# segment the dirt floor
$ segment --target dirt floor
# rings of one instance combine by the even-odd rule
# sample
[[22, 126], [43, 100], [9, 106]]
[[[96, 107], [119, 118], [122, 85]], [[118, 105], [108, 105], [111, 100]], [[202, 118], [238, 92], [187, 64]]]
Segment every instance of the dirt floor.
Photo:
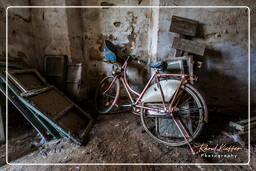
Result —
[[[90, 137], [87, 144], [83, 146], [78, 146], [69, 141], [68, 139], [54, 140], [50, 142], [42, 144], [34, 131], [30, 132], [29, 134], [21, 135], [18, 138], [9, 140], [9, 162], [13, 164], [16, 163], [20, 164], [25, 163], [61, 163], [65, 164], [76, 163], [98, 163], [102, 164], [109, 163], [165, 163], [204, 163], [215, 162], [224, 163], [231, 162], [236, 163], [243, 162], [247, 162], [247, 156], [248, 150], [244, 147], [238, 152], [231, 153], [238, 156], [235, 158], [211, 158], [201, 157], [200, 154], [193, 156], [187, 146], [179, 147], [167, 147], [154, 142], [145, 132], [141, 126], [139, 117], [128, 113], [123, 114], [116, 114], [100, 116], [90, 133]], [[33, 171], [38, 170], [112, 170], [197, 170], [256, 170], [256, 144], [251, 145], [251, 166], [203, 166], [199, 165], [191, 166], [155, 166], [151, 165], [137, 166], [85, 166], [77, 165], [55, 166], [21, 166], [5, 165], [0, 168], [0, 170], [29, 170]], [[201, 135], [201, 141], [196, 141], [197, 144], [207, 143], [208, 144], [219, 144], [224, 143], [228, 145], [232, 144], [230, 140], [230, 139], [220, 134], [211, 134], [209, 129]], [[1, 155], [0, 159], [3, 164], [4, 158], [4, 150], [5, 146], [0, 147]], [[28, 154], [22, 157], [20, 157], [26, 153]], [[19, 154], [14, 152], [20, 151]], [[233, 145], [240, 146], [237, 144], [233, 144]]]

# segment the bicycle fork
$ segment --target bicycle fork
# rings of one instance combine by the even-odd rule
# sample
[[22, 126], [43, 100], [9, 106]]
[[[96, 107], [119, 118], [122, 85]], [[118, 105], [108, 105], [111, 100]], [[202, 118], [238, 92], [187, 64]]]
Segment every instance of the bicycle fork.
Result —
[[[174, 121], [174, 122], [178, 128], [182, 135], [189, 147], [193, 155], [197, 154], [196, 153], [193, 146], [192, 145], [189, 141], [188, 138], [189, 138], [189, 134], [185, 127], [183, 125], [181, 121], [176, 119], [173, 114], [173, 112], [177, 105], [180, 99], [178, 96], [178, 94], [182, 84], [184, 83], [184, 79], [182, 79], [180, 84], [176, 91], [175, 92], [174, 96], [173, 96], [172, 100], [168, 109], [168, 111], [170, 114], [170, 115]], [[173, 107], [174, 102], [175, 104]], [[176, 103], [175, 101], [176, 99]]]

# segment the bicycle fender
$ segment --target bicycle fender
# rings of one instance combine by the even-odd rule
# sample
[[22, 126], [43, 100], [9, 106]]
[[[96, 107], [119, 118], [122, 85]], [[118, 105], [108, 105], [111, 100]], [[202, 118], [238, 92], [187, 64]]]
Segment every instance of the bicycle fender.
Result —
[[[178, 80], [162, 80], [161, 82], [160, 80], [160, 85], [161, 85], [164, 96], [165, 102], [169, 102], [177, 89], [179, 87], [180, 83], [180, 81]], [[145, 103], [150, 102], [162, 102], [161, 92], [159, 86], [158, 88], [157, 83], [151, 85], [146, 91], [141, 100], [141, 101]]]

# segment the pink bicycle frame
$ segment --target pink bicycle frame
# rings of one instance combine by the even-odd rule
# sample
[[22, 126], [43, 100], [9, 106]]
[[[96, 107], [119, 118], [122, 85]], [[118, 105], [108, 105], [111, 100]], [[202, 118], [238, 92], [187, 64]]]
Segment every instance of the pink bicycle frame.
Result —
[[[126, 74], [128, 63], [128, 58], [124, 63], [121, 69], [123, 74], [122, 76], [119, 75], [115, 76], [110, 86], [111, 88], [112, 84], [117, 80], [115, 79], [120, 79], [125, 88], [131, 102], [133, 106], [140, 108], [155, 110], [154, 108], [150, 108], [140, 105], [140, 101], [148, 88], [149, 88], [150, 84], [153, 80], [156, 80], [156, 84], [157, 83], [159, 88], [160, 88], [161, 95], [164, 107], [164, 109], [166, 108], [164, 104], [165, 101], [163, 92], [162, 88], [160, 84], [159, 78], [164, 78], [179, 77], [181, 81], [179, 86], [178, 89], [179, 91], [180, 86], [186, 82], [187, 80], [191, 79], [189, 75], [183, 74], [160, 74], [159, 71], [157, 71], [151, 76], [141, 93], [139, 93], [132, 89], [129, 84], [127, 80], [127, 76]], [[172, 103], [171, 101], [170, 106], [172, 106], [176, 97], [178, 93], [178, 91], [176, 91], [173, 98], [172, 99]], [[135, 101], [132, 97], [131, 93], [135, 94], [137, 97], [137, 99]], [[174, 109], [171, 108], [168, 108], [169, 113], [170, 112]], [[106, 93], [108, 90], [107, 88]]]
[[[160, 90], [162, 99], [163, 105], [164, 110], [169, 113], [184, 138], [190, 149], [193, 155], [194, 154], [195, 154], [194, 148], [192, 146], [189, 142], [188, 137], [189, 139], [189, 134], [185, 127], [183, 125], [180, 120], [178, 120], [174, 117], [172, 112], [173, 112], [176, 106], [174, 101], [178, 99], [177, 98], [181, 85], [185, 83], [189, 80], [195, 80], [192, 76], [184, 74], [160, 74], [158, 70], [151, 76], [141, 93], [139, 93], [132, 89], [129, 84], [127, 80], [127, 76], [126, 74], [128, 63], [129, 58], [127, 58], [121, 68], [121, 74], [116, 75], [112, 81], [109, 87], [105, 92], [107, 92], [112, 86], [116, 79], [120, 79], [125, 88], [130, 100], [132, 104], [132, 106], [143, 109], [155, 111], [159, 110], [151, 107], [141, 106], [140, 101], [148, 88], [149, 88], [151, 82], [155, 79], [158, 86]], [[173, 96], [169, 106], [168, 109], [166, 109], [164, 96], [162, 88], [160, 84], [159, 78], [170, 78], [173, 77], [179, 77], [181, 82], [180, 83], [177, 90], [175, 92]], [[131, 93], [135, 94], [137, 97], [136, 101], [133, 99]], [[116, 103], [117, 101], [113, 102]]]

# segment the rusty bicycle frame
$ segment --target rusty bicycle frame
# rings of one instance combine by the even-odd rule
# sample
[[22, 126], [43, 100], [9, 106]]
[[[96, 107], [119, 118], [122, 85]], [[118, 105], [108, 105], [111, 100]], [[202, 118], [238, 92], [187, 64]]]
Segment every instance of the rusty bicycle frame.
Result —
[[[152, 76], [151, 76], [141, 93], [139, 93], [132, 89], [129, 84], [127, 80], [127, 76], [126, 74], [128, 63], [130, 57], [128, 57], [125, 61], [121, 68], [121, 72], [114, 76], [114, 78], [109, 86], [103, 93], [104, 94], [109, 90], [117, 79], [120, 79], [128, 95], [131, 102], [131, 106], [142, 109], [150, 110], [159, 112], [159, 109], [148, 107], [141, 105], [140, 101], [148, 88], [149, 88], [151, 82], [155, 79], [156, 83], [160, 90], [163, 104], [163, 106], [165, 113], [169, 115], [174, 121], [174, 122], [178, 128], [189, 147], [192, 153], [192, 154], [196, 154], [194, 148], [190, 143], [188, 139], [189, 138], [189, 134], [185, 127], [183, 126], [182, 122], [174, 117], [173, 112], [175, 109], [180, 99], [179, 98], [180, 89], [183, 84], [187, 83], [188, 80], [196, 80], [193, 76], [185, 74], [161, 74], [157, 68], [155, 72]], [[176, 77], [180, 78], [180, 83], [171, 100], [170, 104], [168, 108], [166, 108], [163, 90], [160, 83], [160, 79], [158, 78], [170, 78], [172, 77]], [[135, 94], [137, 97], [137, 99], [133, 99], [131, 95], [131, 93]], [[118, 97], [113, 103], [114, 106], [117, 102]], [[160, 115], [158, 116], [162, 116], [164, 115]]]

